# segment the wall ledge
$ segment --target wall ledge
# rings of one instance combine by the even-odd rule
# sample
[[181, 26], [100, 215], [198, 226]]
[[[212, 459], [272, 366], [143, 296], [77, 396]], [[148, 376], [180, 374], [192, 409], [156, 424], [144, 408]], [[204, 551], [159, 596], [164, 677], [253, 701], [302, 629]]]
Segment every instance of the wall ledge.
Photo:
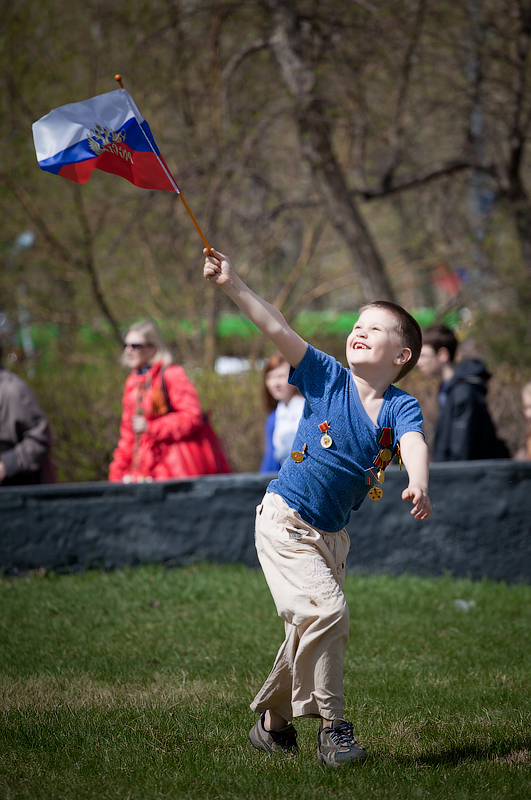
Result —
[[[203, 560], [224, 563], [240, 562], [252, 567], [259, 567], [254, 547], [254, 513], [272, 476], [254, 473], [213, 476], [149, 484], [127, 485], [103, 482], [0, 488], [0, 569], [7, 575], [19, 575], [41, 568], [63, 572], [77, 572], [92, 568], [110, 569], [147, 563], [181, 566]], [[367, 499], [348, 525], [352, 545], [346, 568], [361, 573], [387, 572], [392, 574], [443, 575], [484, 577], [510, 582], [531, 582], [531, 463], [502, 460], [431, 465], [430, 494], [435, 510], [427, 521], [419, 522], [410, 517], [410, 505], [399, 498], [407, 483], [407, 474], [394, 466], [387, 469], [383, 499], [377, 503]]]

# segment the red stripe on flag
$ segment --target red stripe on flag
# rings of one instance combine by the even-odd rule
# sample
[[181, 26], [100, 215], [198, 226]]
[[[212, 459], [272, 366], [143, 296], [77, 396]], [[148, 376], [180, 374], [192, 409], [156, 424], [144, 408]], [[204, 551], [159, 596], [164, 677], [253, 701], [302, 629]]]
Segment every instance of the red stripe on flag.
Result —
[[62, 167], [58, 174], [59, 175], [81, 184], [87, 183], [93, 170], [96, 166], [96, 159], [91, 159], [86, 161], [73, 164], [69, 164]]
[[122, 155], [106, 151], [97, 157], [73, 164], [63, 166], [58, 174], [75, 182], [82, 184], [87, 183], [94, 169], [121, 176], [135, 185], [142, 188], [157, 190], [176, 191], [158, 160], [156, 155], [152, 152], [131, 151], [122, 144], [120, 148]]

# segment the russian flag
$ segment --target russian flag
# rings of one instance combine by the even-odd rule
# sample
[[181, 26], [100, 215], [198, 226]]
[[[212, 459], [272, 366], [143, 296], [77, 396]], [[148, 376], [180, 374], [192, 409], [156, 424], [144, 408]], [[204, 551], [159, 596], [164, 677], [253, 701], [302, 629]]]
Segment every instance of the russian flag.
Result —
[[32, 128], [38, 164], [43, 170], [62, 176], [81, 184], [87, 183], [94, 169], [121, 176], [140, 188], [180, 192], [156, 145], [148, 124], [142, 117], [132, 98], [125, 89], [119, 89], [81, 102], [65, 105], [53, 110], [33, 124]]

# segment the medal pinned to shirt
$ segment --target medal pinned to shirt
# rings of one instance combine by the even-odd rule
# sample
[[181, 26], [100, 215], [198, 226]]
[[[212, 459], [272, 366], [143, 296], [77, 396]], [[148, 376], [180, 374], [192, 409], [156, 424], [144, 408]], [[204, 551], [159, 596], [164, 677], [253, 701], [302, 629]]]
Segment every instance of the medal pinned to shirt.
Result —
[[328, 449], [333, 445], [333, 439], [329, 433], [330, 427], [326, 420], [318, 426], [322, 434], [323, 434], [320, 440], [320, 443], [323, 448]]
[[394, 441], [394, 436], [392, 428], [383, 427], [378, 435], [377, 441], [381, 448], [374, 460], [374, 466], [365, 471], [365, 482], [370, 488], [368, 495], [373, 501], [379, 501], [383, 495], [383, 491], [378, 484], [383, 484], [385, 477], [385, 469], [392, 459], [393, 455], [392, 449]]
[[295, 450], [291, 452], [291, 457], [296, 463], [300, 463], [303, 461], [305, 452], [307, 448], [307, 444], [305, 442], [302, 447], [301, 451]]

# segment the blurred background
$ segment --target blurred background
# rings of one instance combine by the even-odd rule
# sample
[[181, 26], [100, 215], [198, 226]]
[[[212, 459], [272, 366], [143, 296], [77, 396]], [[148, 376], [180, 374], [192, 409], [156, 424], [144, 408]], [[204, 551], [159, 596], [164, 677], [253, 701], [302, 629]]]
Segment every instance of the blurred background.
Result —
[[[521, 442], [520, 386], [531, 377], [531, 168], [529, 157], [531, 8], [521, 0], [240, 0], [115, 0], [111, 3], [94, 0], [3, 1], [0, 17], [1, 106], [0, 129], [0, 326], [7, 366], [30, 383], [51, 423], [55, 463], [60, 481], [106, 480], [109, 461], [117, 441], [124, 373], [118, 364], [123, 334], [131, 323], [148, 316], [159, 324], [176, 356], [195, 383], [236, 471], [257, 471], [263, 450], [262, 361], [273, 349], [202, 276], [202, 243], [176, 193], [141, 190], [121, 178], [96, 171], [84, 187], [38, 169], [30, 125], [53, 108], [114, 90], [120, 72], [210, 245], [230, 255], [244, 280], [278, 306], [302, 336], [343, 361], [345, 340], [362, 302], [378, 298], [395, 300], [413, 312], [423, 326], [439, 320], [455, 326], [465, 354], [483, 357], [493, 375], [488, 396], [493, 419], [513, 453]], [[415, 370], [400, 386], [420, 398], [430, 440], [437, 411], [437, 386]]]

